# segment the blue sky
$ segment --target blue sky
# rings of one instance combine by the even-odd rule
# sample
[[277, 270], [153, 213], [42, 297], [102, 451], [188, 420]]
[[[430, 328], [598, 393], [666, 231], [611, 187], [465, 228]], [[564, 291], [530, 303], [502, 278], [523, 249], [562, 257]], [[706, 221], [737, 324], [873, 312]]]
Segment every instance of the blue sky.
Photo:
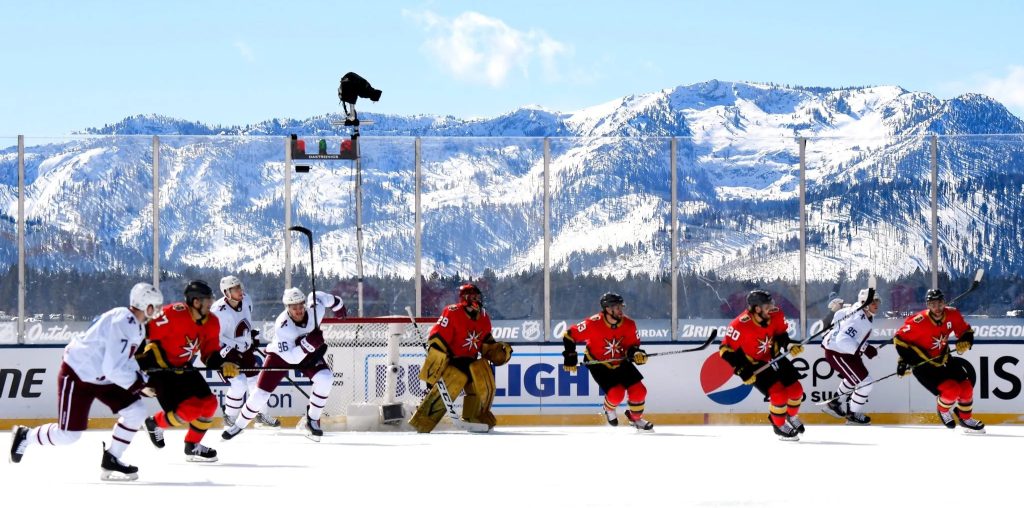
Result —
[[0, 40], [4, 76], [0, 98], [0, 136], [50, 136], [115, 122], [129, 115], [154, 113], [214, 124], [247, 124], [273, 118], [299, 118], [339, 111], [336, 89], [340, 76], [349, 70], [361, 74], [384, 93], [380, 103], [358, 103], [362, 112], [490, 117], [530, 104], [566, 112], [625, 96], [713, 79], [825, 86], [893, 84], [947, 99], [966, 92], [987, 93], [1024, 118], [1024, 1], [954, 1], [769, 2], [763, 1], [532, 1], [501, 2], [439, 1], [171, 1], [159, 2], [0, 0], [5, 20]]

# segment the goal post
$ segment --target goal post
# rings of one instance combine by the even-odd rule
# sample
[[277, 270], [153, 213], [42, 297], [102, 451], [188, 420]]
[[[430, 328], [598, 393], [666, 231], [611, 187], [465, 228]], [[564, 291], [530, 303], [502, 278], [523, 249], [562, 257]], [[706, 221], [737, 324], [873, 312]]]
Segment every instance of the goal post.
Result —
[[418, 379], [420, 368], [425, 357], [424, 344], [426, 333], [437, 319], [417, 317], [416, 321], [422, 332], [418, 335], [407, 315], [369, 318], [325, 318], [321, 326], [328, 349], [325, 357], [333, 370], [333, 386], [320, 422], [328, 430], [358, 430], [363, 431], [410, 430], [407, 421], [424, 394], [424, 384]]

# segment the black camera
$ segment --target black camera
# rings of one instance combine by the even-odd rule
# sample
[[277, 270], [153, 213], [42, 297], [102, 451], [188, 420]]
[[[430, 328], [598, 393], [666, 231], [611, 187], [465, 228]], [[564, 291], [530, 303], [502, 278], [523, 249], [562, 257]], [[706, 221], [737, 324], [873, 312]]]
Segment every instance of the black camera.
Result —
[[354, 105], [359, 97], [365, 98], [375, 102], [379, 101], [382, 91], [373, 88], [367, 80], [354, 72], [348, 72], [341, 78], [338, 90], [338, 97], [344, 103]]

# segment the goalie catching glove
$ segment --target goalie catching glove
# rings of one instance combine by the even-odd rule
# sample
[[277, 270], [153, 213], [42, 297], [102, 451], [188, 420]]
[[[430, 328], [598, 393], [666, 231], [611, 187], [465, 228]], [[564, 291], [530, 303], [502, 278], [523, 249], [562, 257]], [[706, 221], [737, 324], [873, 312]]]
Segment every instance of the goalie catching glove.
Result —
[[483, 342], [481, 349], [481, 356], [490, 361], [493, 365], [498, 366], [506, 364], [511, 358], [513, 350], [510, 344], [506, 342]]

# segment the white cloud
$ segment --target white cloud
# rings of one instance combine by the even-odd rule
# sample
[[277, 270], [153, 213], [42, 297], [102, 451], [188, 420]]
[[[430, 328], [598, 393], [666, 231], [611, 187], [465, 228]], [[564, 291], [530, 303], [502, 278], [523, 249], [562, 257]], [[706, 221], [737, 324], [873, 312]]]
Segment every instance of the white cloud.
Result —
[[493, 87], [499, 87], [507, 83], [511, 76], [518, 75], [528, 78], [533, 65], [539, 66], [542, 77], [550, 81], [560, 81], [560, 60], [571, 55], [572, 48], [538, 30], [521, 31], [509, 26], [501, 20], [470, 11], [465, 12], [450, 20], [429, 11], [415, 12], [405, 10], [403, 14], [416, 20], [426, 31], [428, 37], [423, 46], [427, 54], [456, 78], [465, 81], [483, 83]]
[[250, 46], [244, 42], [240, 41], [236, 41], [233, 45], [239, 53], [244, 60], [248, 62], [254, 62], [255, 60], [254, 54]]
[[1024, 112], [1024, 66], [1018, 65], [1011, 65], [1006, 68], [1006, 75], [997, 76], [977, 74], [964, 81], [946, 83], [940, 86], [941, 91], [956, 95], [969, 92], [982, 93], [995, 99], [1019, 116]]

